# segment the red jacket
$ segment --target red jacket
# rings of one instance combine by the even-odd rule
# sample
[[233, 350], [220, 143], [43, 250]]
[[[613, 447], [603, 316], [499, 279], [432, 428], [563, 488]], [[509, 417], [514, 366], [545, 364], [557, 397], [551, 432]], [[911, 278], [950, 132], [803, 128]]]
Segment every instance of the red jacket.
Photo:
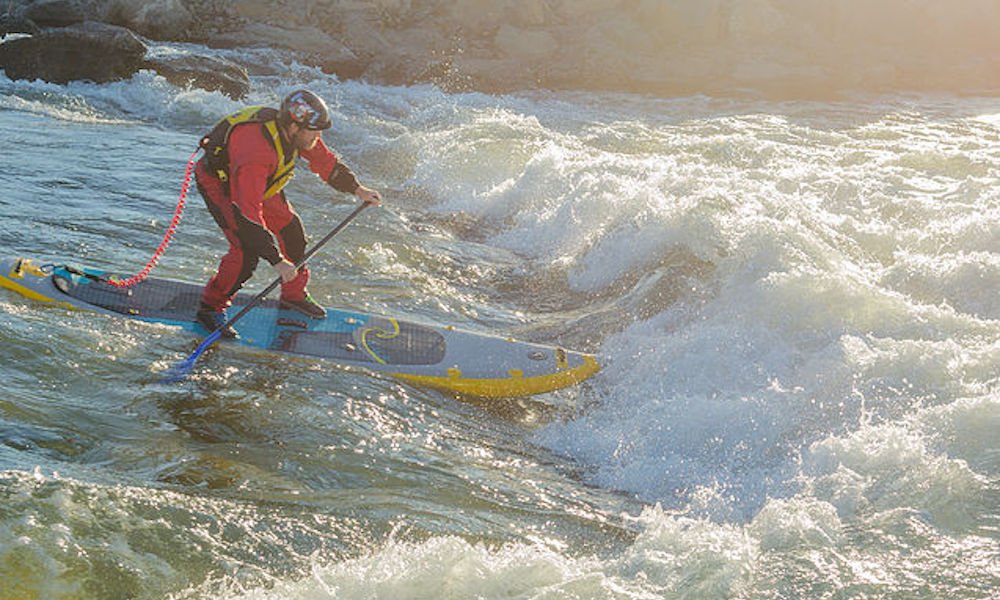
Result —
[[[260, 124], [238, 125], [231, 133], [228, 145], [230, 184], [230, 198], [246, 218], [266, 229], [262, 213], [264, 198], [264, 192], [268, 189], [267, 180], [278, 168], [278, 155]], [[310, 169], [325, 181], [329, 181], [338, 159], [320, 138], [311, 150], [299, 154], [308, 161]]]

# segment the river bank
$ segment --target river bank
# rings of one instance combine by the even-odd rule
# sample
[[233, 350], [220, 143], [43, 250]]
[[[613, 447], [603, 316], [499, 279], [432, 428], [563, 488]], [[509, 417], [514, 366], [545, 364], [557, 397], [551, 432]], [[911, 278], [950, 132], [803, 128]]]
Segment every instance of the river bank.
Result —
[[964, 0], [950, 4], [887, 0], [871, 5], [849, 2], [770, 0], [678, 0], [671, 2], [611, 0], [367, 0], [361, 1], [163, 0], [11, 0], [4, 24], [31, 22], [42, 28], [92, 20], [125, 27], [151, 40], [191, 42], [222, 48], [261, 46], [290, 52], [300, 61], [343, 79], [359, 79], [388, 85], [433, 83], [449, 91], [477, 90], [491, 93], [540, 88], [643, 93], [661, 96], [696, 93], [825, 98], [856, 91], [939, 91], [981, 93], [997, 89], [1000, 82], [1000, 40], [992, 34], [992, 25], [1000, 20], [1000, 1]]

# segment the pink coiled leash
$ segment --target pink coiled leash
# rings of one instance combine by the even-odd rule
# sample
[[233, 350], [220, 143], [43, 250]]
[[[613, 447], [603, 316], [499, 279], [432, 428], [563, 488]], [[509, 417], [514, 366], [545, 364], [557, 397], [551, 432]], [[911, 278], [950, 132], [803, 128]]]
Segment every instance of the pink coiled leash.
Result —
[[129, 288], [146, 279], [172, 241], [173, 236], [176, 232], [182, 217], [193, 173], [195, 162], [195, 158], [200, 148], [191, 155], [186, 168], [178, 202], [176, 206], [172, 220], [159, 246], [143, 270], [136, 275], [126, 280], [110, 279], [105, 281], [120, 288]]

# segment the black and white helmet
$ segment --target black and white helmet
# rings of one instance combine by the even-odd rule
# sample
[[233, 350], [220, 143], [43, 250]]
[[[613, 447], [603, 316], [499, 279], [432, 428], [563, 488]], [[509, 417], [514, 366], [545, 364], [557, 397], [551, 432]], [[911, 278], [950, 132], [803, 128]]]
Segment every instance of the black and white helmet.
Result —
[[313, 93], [306, 90], [296, 90], [287, 96], [283, 101], [279, 110], [279, 116], [288, 122], [294, 122], [307, 129], [314, 130], [322, 130], [330, 128], [332, 124], [327, 106], [323, 100]]

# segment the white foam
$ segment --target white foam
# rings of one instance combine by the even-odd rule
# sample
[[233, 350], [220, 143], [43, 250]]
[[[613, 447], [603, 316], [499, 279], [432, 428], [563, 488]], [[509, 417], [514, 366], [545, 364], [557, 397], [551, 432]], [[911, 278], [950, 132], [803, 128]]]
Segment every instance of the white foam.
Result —
[[573, 550], [559, 541], [540, 539], [530, 542], [489, 546], [452, 537], [435, 537], [421, 543], [390, 542], [369, 555], [330, 564], [315, 561], [311, 578], [277, 582], [273, 587], [234, 591], [235, 585], [222, 583], [230, 592], [213, 591], [214, 595], [243, 600], [259, 600], [277, 598], [497, 598], [549, 596], [583, 598], [628, 598], [729, 596], [748, 587], [757, 550], [755, 542], [737, 528], [669, 515], [658, 507], [649, 507], [635, 522], [643, 529], [635, 542], [620, 557], [604, 560], [587, 556], [574, 556]]

